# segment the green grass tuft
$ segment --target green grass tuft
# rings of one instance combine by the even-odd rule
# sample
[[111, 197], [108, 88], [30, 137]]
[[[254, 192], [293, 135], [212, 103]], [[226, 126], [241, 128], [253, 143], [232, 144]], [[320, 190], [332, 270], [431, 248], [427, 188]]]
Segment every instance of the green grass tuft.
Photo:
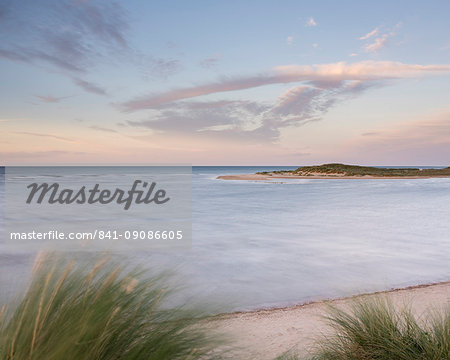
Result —
[[201, 311], [178, 308], [167, 309], [163, 304], [169, 292], [165, 285], [165, 276], [147, 277], [142, 273], [136, 271], [125, 273], [119, 267], [104, 261], [99, 263], [90, 270], [84, 270], [82, 266], [71, 263], [50, 261], [48, 257], [35, 273], [28, 289], [23, 297], [18, 303], [0, 307], [0, 360], [74, 360], [87, 359], [91, 360], [138, 359], [211, 359], [220, 356], [210, 351], [220, 343], [208, 335], [201, 325]]
[[327, 320], [334, 330], [334, 334], [326, 337], [318, 344], [317, 350], [312, 359], [317, 360], [432, 360], [450, 360], [450, 308], [444, 313], [434, 313], [422, 321], [417, 320], [408, 308], [404, 308], [399, 311], [387, 300], [383, 298], [361, 300], [355, 303], [350, 312], [332, 308]]

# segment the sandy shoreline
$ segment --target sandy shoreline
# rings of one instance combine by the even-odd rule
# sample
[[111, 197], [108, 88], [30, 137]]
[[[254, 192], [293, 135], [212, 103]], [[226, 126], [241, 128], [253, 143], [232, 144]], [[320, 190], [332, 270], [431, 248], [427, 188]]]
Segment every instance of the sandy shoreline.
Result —
[[235, 347], [230, 353], [230, 359], [271, 359], [290, 349], [294, 349], [301, 355], [306, 355], [318, 338], [329, 330], [321, 317], [326, 314], [328, 304], [342, 308], [347, 308], [355, 298], [362, 296], [386, 296], [392, 301], [394, 305], [400, 307], [405, 304], [410, 305], [415, 315], [425, 317], [428, 311], [450, 305], [450, 281], [441, 283], [415, 286], [339, 299], [321, 301], [284, 308], [280, 308], [243, 312], [238, 312], [216, 316], [207, 321], [212, 330], [225, 334], [231, 338]]
[[261, 174], [239, 174], [237, 175], [226, 175], [218, 176], [217, 179], [226, 180], [259, 180], [264, 181], [274, 179], [418, 179], [441, 178], [450, 178], [450, 177], [446, 176], [382, 176], [354, 176], [332, 175], [334, 176], [321, 175], [301, 176], [282, 174], [270, 174], [265, 175]]

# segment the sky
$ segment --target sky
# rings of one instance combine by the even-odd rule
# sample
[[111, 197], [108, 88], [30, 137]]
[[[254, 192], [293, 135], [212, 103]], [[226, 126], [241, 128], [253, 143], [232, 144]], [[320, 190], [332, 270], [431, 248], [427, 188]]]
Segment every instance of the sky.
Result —
[[0, 165], [137, 164], [252, 165], [303, 165], [336, 162], [366, 165], [450, 165], [450, 1], [258, 1], [254, 0], [228, 1], [172, 1], [0, 0]]

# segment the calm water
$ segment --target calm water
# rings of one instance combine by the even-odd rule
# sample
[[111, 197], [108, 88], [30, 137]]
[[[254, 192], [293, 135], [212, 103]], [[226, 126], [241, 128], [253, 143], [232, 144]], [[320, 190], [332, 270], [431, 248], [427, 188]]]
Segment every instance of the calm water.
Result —
[[[180, 280], [185, 286], [180, 295], [184, 299], [193, 297], [226, 304], [226, 310], [246, 309], [306, 302], [312, 300], [450, 279], [450, 179], [386, 180], [293, 180], [277, 179], [273, 182], [227, 181], [215, 179], [218, 175], [247, 173], [264, 170], [288, 169], [293, 167], [194, 167], [192, 182], [193, 212], [193, 245], [190, 251], [152, 253], [137, 251], [128, 256], [134, 262], [162, 269], [176, 269]], [[32, 256], [12, 253], [0, 254], [0, 284], [10, 292], [24, 282]]]

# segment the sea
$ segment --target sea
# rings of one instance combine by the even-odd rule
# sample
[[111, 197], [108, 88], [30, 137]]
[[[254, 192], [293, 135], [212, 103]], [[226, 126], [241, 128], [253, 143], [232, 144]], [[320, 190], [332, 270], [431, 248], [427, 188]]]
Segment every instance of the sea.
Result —
[[[179, 289], [176, 301], [187, 302], [198, 301], [216, 305], [221, 312], [240, 311], [287, 306], [325, 299], [450, 280], [450, 178], [408, 179], [272, 179], [268, 181], [238, 181], [216, 179], [219, 175], [246, 174], [262, 171], [294, 169], [298, 166], [193, 166], [192, 174], [192, 242], [189, 248], [176, 251], [153, 251], [138, 249], [128, 251], [123, 261], [156, 271], [170, 271]], [[7, 251], [0, 253], [0, 300], [8, 301], [25, 287], [36, 252], [15, 251], [9, 246]], [[104, 175], [114, 184], [115, 171], [112, 166]], [[0, 190], [0, 202], [5, 203], [5, 191], [3, 186]], [[66, 176], [74, 176], [73, 169]]]

